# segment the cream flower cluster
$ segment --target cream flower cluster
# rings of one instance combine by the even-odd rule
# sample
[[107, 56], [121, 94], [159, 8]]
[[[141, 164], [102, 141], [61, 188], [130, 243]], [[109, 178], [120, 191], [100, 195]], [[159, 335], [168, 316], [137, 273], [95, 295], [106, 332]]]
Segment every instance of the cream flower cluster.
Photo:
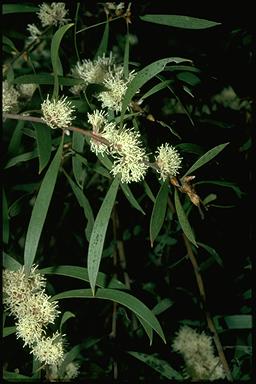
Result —
[[71, 87], [70, 90], [73, 94], [77, 94], [86, 89], [87, 85], [94, 83], [103, 85], [106, 89], [106, 90], [99, 92], [96, 96], [101, 103], [103, 108], [107, 108], [116, 112], [120, 112], [122, 108], [122, 101], [129, 84], [135, 76], [135, 72], [131, 71], [126, 78], [123, 67], [115, 64], [115, 63], [111, 53], [109, 57], [99, 57], [95, 60], [83, 60], [82, 63], [77, 63], [75, 67], [70, 70], [73, 77], [82, 79], [84, 83]]
[[158, 148], [156, 153], [155, 162], [157, 166], [157, 172], [160, 173], [160, 179], [165, 180], [169, 177], [170, 178], [171, 178], [175, 176], [179, 173], [178, 171], [181, 167], [181, 161], [182, 159], [179, 154], [177, 150], [173, 147], [166, 143], [167, 144], [163, 144], [159, 147]]
[[72, 380], [78, 377], [79, 373], [79, 369], [80, 367], [78, 363], [74, 361], [70, 361], [65, 367], [63, 373], [63, 370], [60, 364], [56, 364], [51, 366], [49, 370], [49, 380], [53, 382], [54, 381], [59, 381], [64, 382]]
[[43, 115], [42, 120], [49, 126], [53, 129], [59, 128], [66, 129], [70, 126], [74, 118], [73, 113], [75, 109], [70, 102], [66, 101], [67, 97], [62, 97], [58, 100], [49, 101], [49, 95], [47, 95], [47, 99], [44, 100], [41, 106], [42, 113]]
[[54, 2], [50, 4], [50, 5], [46, 3], [41, 3], [43, 4], [39, 5], [40, 10], [37, 14], [40, 20], [43, 27], [49, 26], [52, 25], [57, 26], [58, 24], [61, 26], [68, 22], [68, 19], [65, 18], [68, 12], [69, 11], [65, 9], [65, 3], [59, 2]]
[[18, 104], [19, 93], [15, 88], [14, 86], [8, 84], [8, 82], [6, 80], [2, 82], [2, 109], [3, 113], [16, 112], [18, 111]]
[[[93, 133], [95, 138], [91, 138], [90, 144], [92, 152], [103, 155], [110, 154], [114, 160], [113, 167], [110, 172], [115, 176], [120, 173], [121, 175], [121, 182], [125, 183], [136, 182], [143, 180], [150, 164], [149, 158], [143, 145], [140, 133], [133, 129], [127, 129], [125, 125], [121, 130], [112, 122], [108, 122], [106, 112], [97, 110], [92, 113], [88, 113], [88, 121], [92, 126]], [[181, 166], [181, 158], [177, 150], [166, 143], [157, 148], [155, 159], [155, 167], [158, 173], [160, 173], [160, 177], [163, 181], [168, 177], [173, 177], [177, 175]], [[105, 139], [108, 143], [102, 143], [99, 139]]]
[[143, 179], [149, 166], [148, 164], [149, 160], [145, 150], [143, 147], [140, 134], [132, 129], [128, 129], [124, 126], [122, 130], [118, 130], [115, 124], [107, 122], [106, 114], [104, 112], [96, 110], [93, 114], [88, 113], [88, 120], [92, 126], [94, 135], [107, 140], [109, 145], [101, 143], [97, 140], [91, 139], [91, 150], [97, 154], [101, 153], [103, 156], [105, 152], [113, 157], [114, 161], [113, 167], [110, 172], [115, 176], [120, 173], [121, 175], [121, 182], [126, 183], [139, 181]]
[[187, 326], [183, 326], [179, 331], [172, 344], [173, 350], [179, 353], [183, 356], [185, 364], [185, 371], [193, 381], [198, 380], [207, 380], [212, 381], [225, 378], [225, 373], [222, 365], [219, 358], [214, 355], [214, 349], [212, 343], [212, 338], [208, 336], [204, 333], [198, 333], [193, 329]]
[[27, 45], [31, 43], [36, 41], [40, 36], [42, 32], [41, 32], [35, 24], [28, 24], [27, 27], [27, 29], [30, 34], [30, 35], [27, 39]]
[[60, 313], [57, 309], [57, 302], [50, 302], [50, 297], [45, 292], [46, 279], [37, 271], [36, 267], [32, 267], [30, 273], [27, 277], [23, 266], [15, 272], [7, 269], [3, 271], [3, 302], [10, 314], [15, 317], [16, 329], [17, 338], [22, 338], [24, 345], [28, 345], [31, 349], [31, 353], [43, 364], [56, 364], [62, 361], [64, 354], [62, 337], [58, 332], [51, 337], [46, 337], [46, 328], [49, 324], [54, 323], [56, 318]]

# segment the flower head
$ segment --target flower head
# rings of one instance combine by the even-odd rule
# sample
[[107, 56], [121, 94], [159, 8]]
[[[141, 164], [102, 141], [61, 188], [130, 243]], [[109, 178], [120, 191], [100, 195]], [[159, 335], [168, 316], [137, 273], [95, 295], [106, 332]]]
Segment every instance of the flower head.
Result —
[[49, 101], [49, 95], [47, 95], [47, 99], [42, 103], [41, 107], [43, 115], [42, 120], [49, 126], [53, 129], [60, 128], [66, 129], [70, 126], [74, 118], [73, 114], [74, 110], [70, 102], [66, 101], [67, 97], [62, 97], [58, 100]]
[[18, 103], [19, 93], [15, 88], [14, 86], [10, 85], [9, 85], [7, 81], [4, 81], [2, 84], [2, 107], [3, 113], [13, 112], [17, 112], [18, 110]]
[[29, 44], [37, 40], [41, 34], [42, 33], [35, 24], [28, 24], [27, 27], [27, 29], [30, 34], [30, 35], [27, 40], [27, 44]]
[[102, 108], [106, 107], [119, 113], [122, 109], [122, 104], [123, 98], [125, 94], [129, 84], [135, 76], [134, 71], [130, 72], [127, 78], [124, 76], [124, 72], [122, 66], [114, 71], [109, 71], [106, 75], [104, 79], [103, 84], [107, 89], [106, 91], [102, 91], [97, 95], [97, 99], [102, 102]]
[[212, 338], [203, 333], [200, 334], [191, 328], [187, 326], [183, 326], [179, 331], [172, 344], [173, 350], [177, 352], [182, 354], [184, 359], [186, 373], [194, 380], [211, 380], [209, 381], [225, 378], [225, 374], [221, 363], [218, 357], [214, 357], [214, 351], [212, 343]]
[[22, 316], [24, 317], [19, 318], [16, 324], [16, 330], [17, 338], [21, 338], [24, 342], [24, 346], [29, 345], [30, 347], [41, 339], [43, 332], [43, 328], [42, 330], [41, 324], [38, 323], [37, 320], [29, 315]]
[[52, 337], [42, 337], [33, 347], [32, 352], [36, 358], [38, 360], [42, 363], [52, 365], [59, 364], [63, 361], [64, 357], [64, 354], [63, 341], [60, 333], [56, 332]]
[[116, 132], [118, 133], [111, 138], [111, 154], [114, 159], [114, 165], [110, 172], [115, 176], [120, 173], [121, 175], [121, 182], [125, 183], [129, 183], [133, 181], [137, 182], [144, 179], [146, 172], [148, 168], [148, 160], [149, 160], [144, 147], [142, 145], [140, 134], [132, 129], [125, 129], [125, 126], [124, 129]]
[[65, 9], [65, 3], [58, 2], [54, 2], [50, 4], [50, 5], [46, 3], [42, 3], [39, 7], [40, 9], [38, 13], [37, 13], [43, 27], [52, 25], [57, 26], [58, 24], [61, 26], [68, 22], [68, 19], [64, 19], [68, 12], [69, 11]]
[[95, 110], [92, 114], [88, 113], [88, 122], [92, 125], [93, 131], [95, 138], [91, 138], [90, 143], [90, 147], [92, 152], [96, 153], [96, 155], [100, 154], [104, 156], [104, 153], [109, 153], [109, 149], [107, 144], [101, 142], [100, 139], [106, 139], [111, 143], [114, 137], [118, 132], [114, 123], [108, 123], [105, 112], [103, 111]]
[[85, 90], [88, 84], [103, 84], [104, 79], [109, 70], [116, 68], [113, 58], [110, 52], [110, 56], [106, 58], [105, 54], [101, 57], [94, 60], [83, 60], [82, 62], [78, 62], [71, 70], [71, 73], [74, 78], [82, 79], [84, 83], [70, 87], [70, 91], [74, 94], [78, 95], [81, 91]]
[[37, 87], [37, 84], [33, 83], [29, 83], [27, 84], [20, 84], [18, 88], [20, 93], [20, 96], [26, 99], [31, 99], [31, 98]]
[[181, 166], [181, 161], [182, 159], [179, 154], [178, 151], [167, 143], [165, 144], [160, 146], [157, 150], [157, 154], [155, 160], [157, 167], [157, 172], [160, 173], [160, 178], [165, 181], [167, 177], [172, 177], [176, 176], [179, 172], [178, 171]]

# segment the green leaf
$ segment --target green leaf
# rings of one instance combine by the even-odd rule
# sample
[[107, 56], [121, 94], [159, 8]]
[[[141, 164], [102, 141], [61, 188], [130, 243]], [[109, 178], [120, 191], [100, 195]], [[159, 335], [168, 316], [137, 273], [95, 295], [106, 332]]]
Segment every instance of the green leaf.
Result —
[[192, 86], [194, 86], [198, 85], [201, 81], [199, 77], [194, 74], [190, 72], [182, 72], [178, 74], [177, 73], [177, 78], [182, 81]]
[[222, 187], [226, 187], [232, 189], [237, 196], [239, 198], [240, 198], [245, 194], [235, 183], [227, 181], [221, 180], [201, 180], [203, 181], [196, 182], [195, 185], [206, 184], [210, 184], [217, 185]]
[[35, 130], [37, 144], [39, 160], [39, 174], [41, 173], [44, 168], [45, 168], [49, 161], [51, 156], [52, 147], [51, 136], [51, 132], [49, 128], [44, 125], [46, 124], [36, 123], [32, 123], [33, 126]]
[[101, 57], [107, 52], [109, 37], [109, 23], [107, 19], [105, 26], [104, 32], [99, 46], [95, 55], [95, 59], [99, 58], [97, 57]]
[[129, 74], [129, 59], [130, 41], [130, 37], [128, 29], [127, 31], [125, 43], [124, 57], [123, 64], [124, 72], [124, 76], [127, 78]]
[[168, 198], [168, 193], [169, 189], [168, 184], [168, 178], [161, 186], [155, 201], [150, 220], [150, 239], [151, 247], [153, 247], [153, 243], [160, 231], [164, 222], [167, 204]]
[[137, 317], [145, 331], [148, 337], [149, 337], [150, 345], [151, 347], [153, 340], [153, 331], [152, 327], [148, 325], [148, 324], [144, 319], [137, 315]]
[[88, 261], [87, 259], [89, 277], [91, 288], [94, 295], [95, 289], [96, 281], [99, 269], [103, 248], [106, 233], [108, 224], [110, 217], [115, 201], [120, 181], [120, 176], [117, 176], [112, 183], [102, 204], [96, 218], [93, 228], [89, 244], [88, 255]]
[[54, 158], [51, 163], [45, 175], [43, 180], [34, 205], [28, 228], [26, 237], [24, 255], [24, 264], [26, 272], [28, 273], [34, 261], [39, 241], [46, 217], [47, 213], [51, 200], [53, 192], [56, 182], [61, 161], [62, 155], [63, 139], [62, 135], [62, 140]]
[[38, 7], [24, 4], [3, 4], [2, 9], [2, 11], [3, 15], [13, 13], [23, 13], [38, 12], [39, 10], [39, 8]]
[[143, 214], [145, 215], [145, 213], [142, 208], [137, 201], [132, 192], [130, 188], [127, 184], [123, 183], [120, 183], [120, 185], [126, 197], [132, 206]]
[[58, 77], [59, 73], [59, 65], [60, 61], [59, 54], [59, 49], [61, 41], [64, 35], [67, 31], [67, 30], [73, 26], [74, 26], [74, 22], [69, 24], [65, 25], [58, 29], [55, 33], [52, 39], [51, 46], [51, 58], [53, 70], [54, 78], [54, 83], [53, 98], [57, 98], [58, 97], [59, 85], [59, 81]]
[[165, 88], [172, 83], [173, 83], [173, 80], [167, 80], [163, 81], [154, 86], [142, 96], [139, 98], [142, 100], [144, 100], [149, 97], [155, 93], [156, 93]]
[[37, 157], [38, 157], [38, 152], [36, 148], [35, 150], [18, 155], [10, 159], [7, 163], [4, 168], [7, 169], [17, 165], [18, 164], [22, 162], [25, 162], [33, 159]]
[[21, 264], [12, 257], [6, 253], [4, 251], [3, 253], [3, 267], [7, 269], [15, 271], [21, 268], [22, 266]]
[[18, 51], [14, 44], [8, 37], [4, 36], [2, 36], [2, 40], [3, 44], [4, 44], [10, 47], [12, 50], [13, 51], [17, 53]]
[[208, 162], [218, 155], [229, 143], [223, 143], [225, 144], [221, 144], [213, 148], [207, 152], [196, 161], [189, 169], [184, 175], [183, 177], [190, 174], [196, 170], [201, 167]]
[[164, 298], [157, 304], [156, 304], [152, 310], [152, 312], [156, 315], [158, 315], [162, 313], [171, 307], [174, 303], [173, 301], [168, 298]]
[[63, 326], [69, 319], [74, 318], [75, 318], [75, 316], [72, 312], [68, 311], [65, 311], [62, 317], [60, 325], [60, 330], [62, 331]]
[[8, 327], [4, 327], [3, 330], [3, 337], [6, 337], [16, 332], [16, 326], [10, 326]]
[[155, 203], [156, 199], [151, 190], [149, 186], [145, 180], [144, 179], [143, 183], [145, 190], [145, 192], [152, 202]]
[[198, 246], [204, 248], [214, 259], [222, 268], [223, 266], [223, 262], [220, 256], [216, 251], [216, 250], [208, 245], [204, 244], [200, 242], [197, 242]]
[[133, 351], [129, 351], [126, 353], [128, 353], [132, 356], [143, 362], [162, 375], [168, 379], [183, 380], [183, 376], [177, 371], [170, 366], [167, 362], [156, 357], [155, 356], [142, 353]]
[[[77, 156], [73, 156], [72, 159], [72, 167], [76, 182], [82, 188], [84, 183], [85, 175], [84, 167], [82, 162], [81, 159]], [[83, 135], [79, 132], [73, 132], [72, 135], [72, 148], [75, 152], [82, 153], [84, 148], [85, 139]]]
[[19, 383], [26, 382], [34, 382], [35, 384], [35, 378], [33, 377], [26, 376], [22, 374], [14, 372], [10, 372], [10, 371], [3, 370], [3, 379], [9, 382], [15, 382]]
[[[45, 268], [40, 270], [40, 273], [45, 274], [49, 274], [66, 276], [87, 282], [89, 282], [89, 277], [87, 268], [77, 266], [69, 265], [61, 265]], [[99, 271], [96, 282], [96, 285], [102, 288], [123, 289], [127, 290], [127, 286], [120, 281], [114, 278], [110, 278], [105, 274]]]
[[166, 65], [171, 62], [180, 63], [180, 62], [191, 61], [183, 58], [174, 57], [172, 58], [167, 58], [156, 61], [148, 65], [136, 74], [136, 75], [129, 85], [125, 94], [123, 101], [121, 114], [120, 119], [122, 123], [124, 118], [125, 112], [132, 98], [136, 93], [140, 87], [141, 87], [152, 78], [164, 70]]
[[[23, 75], [14, 79], [13, 82], [15, 84], [28, 84], [33, 83], [47, 85], [53, 85], [54, 83], [54, 76], [47, 73], [43, 73], [39, 74]], [[78, 85], [84, 82], [82, 79], [78, 79], [69, 77], [58, 76], [59, 85], [68, 86]]]
[[4, 244], [8, 244], [9, 240], [9, 224], [8, 205], [6, 196], [5, 191], [3, 188], [2, 199], [2, 210], [3, 228], [3, 242]]
[[252, 315], [246, 314], [241, 314], [237, 315], [219, 316], [215, 316], [213, 319], [217, 329], [218, 332], [224, 331], [226, 327], [229, 329], [252, 329]]
[[88, 199], [86, 197], [83, 192], [73, 181], [68, 175], [65, 171], [65, 177], [66, 175], [68, 181], [79, 204], [83, 209], [84, 213], [85, 216], [88, 222], [85, 231], [86, 237], [89, 242], [91, 235], [94, 223], [94, 217], [92, 209]]
[[15, 128], [9, 144], [8, 149], [8, 155], [10, 155], [12, 156], [18, 153], [20, 148], [21, 139], [23, 132], [22, 132], [24, 125], [24, 121], [19, 120]]
[[175, 193], [174, 198], [175, 202], [175, 206], [179, 222], [183, 231], [186, 236], [191, 242], [193, 244], [197, 247], [198, 247], [194, 236], [193, 232], [186, 215], [181, 204], [178, 193], [177, 189], [175, 187]]
[[144, 20], [145, 21], [163, 25], [165, 25], [178, 28], [193, 29], [204, 29], [213, 27], [222, 24], [220, 23], [203, 19], [196, 18], [188, 16], [177, 15], [155, 14], [146, 14], [148, 15], [140, 16], [140, 19]]
[[82, 289], [72, 290], [60, 293], [51, 298], [53, 300], [57, 300], [69, 298], [95, 298], [102, 299], [111, 300], [125, 306], [137, 315], [141, 317], [147, 324], [154, 329], [166, 344], [166, 341], [160, 324], [154, 314], [150, 311], [148, 307], [139, 300], [133, 296], [125, 292], [111, 289], [103, 289], [99, 288], [93, 296], [91, 289]]

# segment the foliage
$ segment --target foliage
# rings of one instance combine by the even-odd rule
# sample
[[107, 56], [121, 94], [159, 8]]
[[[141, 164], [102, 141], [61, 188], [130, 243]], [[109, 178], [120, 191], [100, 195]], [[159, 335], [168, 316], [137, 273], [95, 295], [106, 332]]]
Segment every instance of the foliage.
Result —
[[[251, 230], [248, 183], [251, 171], [252, 92], [243, 89], [212, 56], [209, 46], [202, 55], [200, 39], [203, 33], [209, 41], [224, 35], [225, 45], [218, 47], [227, 55], [230, 46], [239, 47], [248, 53], [245, 68], [251, 68], [250, 57], [252, 36], [246, 28], [226, 27], [225, 21], [177, 14], [168, 8], [163, 12], [144, 0], [141, 5], [92, 2], [79, 3], [65, 2], [68, 13], [59, 5], [58, 14], [49, 16], [47, 9], [30, 3], [3, 4], [4, 35], [3, 40], [3, 137], [5, 153], [3, 203], [3, 265], [6, 271], [18, 271], [23, 267], [28, 280], [35, 264], [48, 281], [46, 287], [51, 302], [58, 301], [60, 313], [58, 320], [50, 326], [51, 331], [65, 334], [65, 357], [56, 367], [40, 363], [16, 337], [19, 324], [6, 308], [3, 332], [6, 354], [4, 362], [4, 377], [6, 381], [26, 381], [111, 378], [147, 381], [196, 379], [188, 375], [181, 357], [172, 347], [176, 333], [182, 325], [206, 331], [214, 342], [214, 352], [228, 380], [249, 380], [251, 376], [251, 330], [252, 326], [249, 246], [244, 248]], [[163, 33], [164, 46], [159, 42], [158, 50], [144, 46], [143, 38]], [[168, 148], [160, 158], [160, 148], [163, 143], [173, 146]], [[22, 15], [22, 23], [11, 23]], [[242, 212], [242, 225], [236, 218]]]

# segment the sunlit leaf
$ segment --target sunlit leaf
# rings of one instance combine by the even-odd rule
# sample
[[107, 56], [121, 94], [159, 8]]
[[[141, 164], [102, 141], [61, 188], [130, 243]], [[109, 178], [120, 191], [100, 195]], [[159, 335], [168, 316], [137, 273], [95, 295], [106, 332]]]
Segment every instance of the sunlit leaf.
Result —
[[115, 201], [120, 181], [120, 177], [118, 176], [113, 181], [102, 204], [95, 220], [89, 244], [88, 255], [88, 261], [87, 259], [89, 278], [93, 294], [95, 291], [95, 287], [101, 259], [106, 232], [110, 217]]
[[62, 155], [63, 140], [62, 140], [54, 158], [51, 163], [45, 175], [43, 180], [34, 205], [28, 228], [25, 242], [24, 259], [24, 263], [26, 272], [28, 273], [34, 261], [36, 254], [39, 241], [46, 217], [53, 193], [56, 182], [61, 161]]
[[144, 20], [145, 21], [163, 25], [165, 25], [178, 28], [195, 29], [204, 29], [214, 27], [221, 24], [221, 23], [193, 17], [180, 15], [176, 15], [156, 14], [146, 14], [148, 15], [140, 16], [140, 19]]
[[[56, 266], [40, 269], [40, 273], [45, 274], [49, 274], [66, 276], [87, 282], [89, 282], [88, 272], [87, 268], [71, 265], [60, 265]], [[110, 278], [105, 274], [101, 272], [98, 272], [97, 280], [96, 281], [96, 285], [102, 288], [123, 289], [127, 290], [127, 286], [120, 281], [114, 278]]]
[[223, 143], [225, 144], [221, 144], [213, 148], [200, 157], [189, 169], [184, 175], [185, 176], [191, 174], [196, 170], [201, 167], [205, 164], [210, 161], [220, 153], [229, 143]]
[[197, 247], [197, 245], [194, 234], [191, 227], [187, 217], [182, 206], [180, 201], [178, 192], [176, 188], [175, 189], [175, 193], [174, 198], [175, 202], [175, 206], [179, 222], [184, 233], [189, 240]]
[[44, 125], [46, 124], [36, 123], [32, 123], [33, 126], [35, 130], [38, 151], [39, 161], [39, 173], [41, 173], [44, 168], [45, 168], [49, 161], [51, 156], [52, 147], [51, 138], [51, 132], [49, 128]]
[[166, 180], [161, 186], [156, 198], [152, 212], [150, 220], [150, 241], [152, 247], [153, 243], [160, 231], [164, 222], [167, 204], [169, 187], [168, 186], [168, 180]]
[[74, 23], [70, 23], [59, 28], [55, 33], [52, 39], [51, 46], [51, 58], [53, 70], [54, 78], [54, 84], [53, 97], [57, 99], [59, 88], [59, 81], [58, 76], [62, 74], [59, 71], [59, 65], [60, 61], [59, 54], [59, 49], [61, 41], [64, 35], [67, 31], [67, 30], [73, 26], [74, 26]]
[[94, 298], [111, 300], [120, 304], [128, 308], [137, 315], [141, 317], [148, 325], [152, 327], [155, 332], [159, 334], [163, 341], [166, 342], [161, 326], [154, 314], [150, 311], [148, 307], [139, 300], [133, 296], [125, 292], [111, 289], [104, 289], [98, 288], [93, 296], [91, 289], [82, 289], [72, 290], [60, 293], [52, 297], [52, 300], [57, 300], [71, 298]]

